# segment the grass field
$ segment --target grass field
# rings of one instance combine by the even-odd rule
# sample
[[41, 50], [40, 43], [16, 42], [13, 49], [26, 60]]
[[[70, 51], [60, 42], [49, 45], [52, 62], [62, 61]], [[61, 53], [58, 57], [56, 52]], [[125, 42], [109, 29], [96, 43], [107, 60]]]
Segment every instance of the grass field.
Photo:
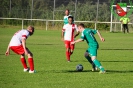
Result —
[[[86, 42], [77, 43], [76, 46], [74, 53], [71, 58], [72, 63], [71, 61], [69, 64], [66, 60], [65, 55], [65, 51], [64, 44], [61, 40], [60, 35], [61, 37], [61, 31], [57, 30], [47, 30], [49, 31], [41, 30], [35, 30], [35, 31], [34, 35], [28, 38], [27, 43], [27, 47], [31, 50], [34, 55], [35, 69], [37, 72], [34, 74], [24, 73], [23, 70], [20, 60], [20, 56], [16, 55], [12, 51], [10, 56], [5, 56], [4, 54], [6, 50], [8, 44], [13, 34], [18, 30], [20, 29], [16, 28], [17, 29], [9, 28], [2, 28], [1, 26], [0, 31], [0, 88], [133, 88], [133, 84], [132, 86], [133, 80], [133, 34], [113, 33], [105, 32], [101, 32], [106, 41], [102, 43], [96, 34], [96, 37], [100, 45], [100, 47], [98, 51], [98, 59], [102, 64], [105, 68], [107, 72], [106, 74], [100, 74], [97, 72], [91, 72], [91, 66], [84, 57], [84, 53], [87, 48], [87, 46]], [[83, 72], [77, 72], [75, 71], [76, 67], [77, 64], [81, 64], [85, 67], [84, 68]], [[79, 38], [80, 36], [76, 37]]]

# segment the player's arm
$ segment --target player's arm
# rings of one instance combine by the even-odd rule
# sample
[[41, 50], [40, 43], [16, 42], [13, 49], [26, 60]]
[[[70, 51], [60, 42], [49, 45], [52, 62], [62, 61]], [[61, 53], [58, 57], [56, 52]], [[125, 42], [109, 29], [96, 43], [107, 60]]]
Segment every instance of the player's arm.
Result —
[[8, 44], [8, 46], [5, 54], [6, 56], [10, 55], [10, 48]]
[[97, 33], [102, 42], [106, 41], [105, 40], [102, 36], [100, 32], [97, 30]]
[[61, 35], [61, 39], [63, 42], [64, 38], [64, 29], [62, 29]]
[[64, 41], [64, 36], [65, 28], [65, 24], [62, 29], [61, 36], [61, 40]]
[[123, 25], [123, 18], [121, 18], [120, 21]]
[[74, 44], [78, 42], [84, 41], [85, 37], [82, 31], [81, 38], [75, 41], [71, 42], [71, 44]]
[[75, 25], [76, 33], [74, 37], [75, 39], [79, 34], [80, 32], [78, 30], [77, 25]]
[[79, 39], [75, 41], [71, 42], [71, 44], [74, 44], [79, 42], [84, 41], [84, 40], [80, 38], [81, 39]]
[[24, 38], [22, 38], [22, 45], [24, 49], [26, 56], [28, 53], [26, 49], [26, 39]]
[[76, 38], [79, 34], [80, 32], [79, 31], [75, 34], [74, 38]]

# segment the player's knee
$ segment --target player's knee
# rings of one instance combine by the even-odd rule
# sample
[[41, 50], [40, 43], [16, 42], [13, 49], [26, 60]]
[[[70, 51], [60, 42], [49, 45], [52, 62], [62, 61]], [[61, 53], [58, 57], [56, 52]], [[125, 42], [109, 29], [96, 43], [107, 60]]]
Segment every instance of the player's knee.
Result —
[[87, 57], [89, 56], [88, 52], [85, 52], [84, 56]]
[[69, 48], [66, 48], [67, 53], [69, 50]]
[[73, 54], [73, 50], [71, 50], [71, 54]]
[[28, 55], [28, 58], [32, 58], [33, 56], [34, 55], [30, 52]]
[[25, 58], [25, 54], [23, 54], [22, 53], [21, 58]]

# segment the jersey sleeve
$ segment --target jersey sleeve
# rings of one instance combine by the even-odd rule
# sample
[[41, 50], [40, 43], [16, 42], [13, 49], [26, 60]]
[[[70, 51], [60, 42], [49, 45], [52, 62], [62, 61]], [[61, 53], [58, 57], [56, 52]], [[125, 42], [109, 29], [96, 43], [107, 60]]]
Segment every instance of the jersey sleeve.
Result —
[[120, 18], [120, 21], [123, 21], [123, 18]]
[[93, 34], [96, 34], [97, 32], [97, 30], [95, 29], [93, 29], [91, 30]]
[[65, 32], [66, 26], [64, 25], [62, 29], [62, 32]]
[[82, 31], [81, 36], [80, 38], [84, 40], [85, 38], [84, 33]]
[[28, 31], [24, 31], [22, 34], [22, 39], [27, 39], [29, 35], [29, 32]]

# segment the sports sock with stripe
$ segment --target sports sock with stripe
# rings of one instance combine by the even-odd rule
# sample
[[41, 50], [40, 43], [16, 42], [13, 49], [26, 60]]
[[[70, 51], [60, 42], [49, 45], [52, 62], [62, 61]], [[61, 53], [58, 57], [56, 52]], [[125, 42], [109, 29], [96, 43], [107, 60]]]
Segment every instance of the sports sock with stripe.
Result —
[[104, 71], [104, 69], [101, 64], [97, 59], [94, 59], [93, 61], [96, 66], [102, 71]]

